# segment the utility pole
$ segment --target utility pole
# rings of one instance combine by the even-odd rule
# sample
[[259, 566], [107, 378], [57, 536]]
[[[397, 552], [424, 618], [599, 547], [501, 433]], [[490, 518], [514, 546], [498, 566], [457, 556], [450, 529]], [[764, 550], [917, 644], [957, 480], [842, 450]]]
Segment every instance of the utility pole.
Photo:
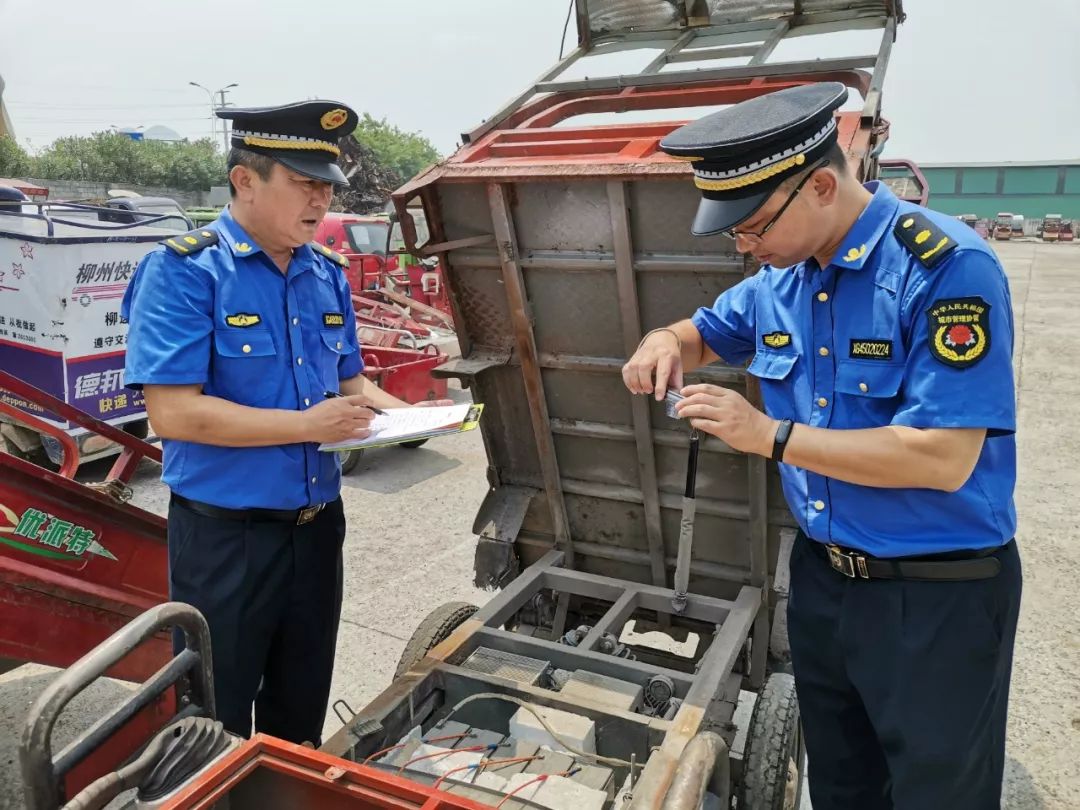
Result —
[[[215, 92], [194, 81], [190, 81], [189, 85], [197, 87], [207, 92], [210, 105], [211, 133], [211, 141], [217, 138], [217, 110], [226, 106], [225, 97], [225, 91], [231, 88], [237, 87], [238, 83], [232, 83], [216, 91], [220, 99], [220, 107], [218, 106], [215, 97]], [[227, 122], [222, 119], [222, 130], [224, 138], [224, 143], [225, 153], [227, 154], [229, 150], [229, 140]]]
[[[230, 137], [229, 133], [228, 120], [222, 119], [221, 123], [222, 127], [222, 131], [224, 152], [227, 155], [230, 149]], [[238, 85], [234, 83], [218, 91], [220, 102], [218, 109], [224, 109], [227, 105], [225, 98], [226, 92], [230, 88]]]

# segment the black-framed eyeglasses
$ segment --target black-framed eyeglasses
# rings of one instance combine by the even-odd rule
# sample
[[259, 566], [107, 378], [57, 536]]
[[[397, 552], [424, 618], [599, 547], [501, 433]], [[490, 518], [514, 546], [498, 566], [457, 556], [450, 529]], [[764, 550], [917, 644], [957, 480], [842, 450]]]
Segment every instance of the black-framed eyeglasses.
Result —
[[769, 230], [773, 227], [800, 192], [804, 186], [818, 169], [822, 168], [829, 164], [829, 159], [825, 158], [813, 166], [809, 171], [800, 181], [777, 212], [766, 224], [760, 232], [742, 231], [732, 228], [720, 232], [732, 239], [739, 237], [757, 242], [761, 241]]

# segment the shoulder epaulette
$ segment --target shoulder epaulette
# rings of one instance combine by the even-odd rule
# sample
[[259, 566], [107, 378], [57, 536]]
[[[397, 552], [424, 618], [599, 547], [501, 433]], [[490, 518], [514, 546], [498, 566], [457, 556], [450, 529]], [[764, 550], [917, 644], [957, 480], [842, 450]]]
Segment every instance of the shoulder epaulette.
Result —
[[910, 212], [901, 215], [894, 229], [894, 235], [915, 257], [925, 268], [932, 269], [946, 257], [959, 244], [946, 234], [927, 217], [919, 212]]
[[349, 267], [349, 262], [345, 257], [322, 244], [318, 242], [310, 242], [312, 248], [327, 258], [345, 268]]
[[179, 255], [189, 255], [204, 248], [215, 244], [220, 240], [217, 233], [208, 229], [197, 229], [192, 231], [163, 240], [160, 243]]

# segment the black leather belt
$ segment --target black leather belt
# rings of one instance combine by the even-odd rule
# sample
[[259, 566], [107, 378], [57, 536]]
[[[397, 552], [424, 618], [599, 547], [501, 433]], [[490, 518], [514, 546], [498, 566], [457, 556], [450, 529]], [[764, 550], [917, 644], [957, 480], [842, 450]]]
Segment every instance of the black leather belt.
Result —
[[859, 550], [808, 540], [811, 548], [835, 570], [846, 577], [854, 579], [890, 579], [940, 581], [960, 581], [986, 579], [996, 576], [1000, 572], [1001, 564], [994, 554], [1013, 542], [996, 547], [966, 551], [958, 551], [915, 557], [891, 558], [878, 558]]
[[171, 500], [195, 513], [212, 518], [232, 520], [264, 520], [285, 522], [301, 525], [311, 522], [327, 504], [323, 503], [297, 509], [281, 510], [262, 508], [234, 509], [225, 508], [189, 499], [172, 492]]

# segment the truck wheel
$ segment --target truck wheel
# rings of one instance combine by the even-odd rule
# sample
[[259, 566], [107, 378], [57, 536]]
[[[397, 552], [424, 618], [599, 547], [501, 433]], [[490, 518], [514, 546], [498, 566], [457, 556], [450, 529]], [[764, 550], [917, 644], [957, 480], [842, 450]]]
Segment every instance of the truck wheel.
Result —
[[126, 423], [121, 427], [124, 431], [140, 439], [146, 440], [149, 435], [149, 422], [145, 419]]
[[407, 643], [394, 674], [395, 680], [403, 675], [424, 658], [429, 651], [447, 638], [458, 627], [478, 611], [478, 607], [469, 603], [459, 602], [450, 602], [442, 605], [431, 612], [418, 626]]
[[410, 449], [415, 449], [420, 447], [428, 441], [428, 438], [400, 443], [402, 447]]
[[339, 451], [338, 455], [341, 461], [341, 471], [342, 475], [349, 475], [358, 465], [364, 453], [364, 449], [354, 449], [350, 450]]
[[805, 748], [800, 722], [800, 715], [793, 676], [785, 673], [770, 674], [759, 694], [752, 713], [746, 747], [745, 770], [739, 804], [740, 810], [795, 810], [798, 806], [803, 785]]

